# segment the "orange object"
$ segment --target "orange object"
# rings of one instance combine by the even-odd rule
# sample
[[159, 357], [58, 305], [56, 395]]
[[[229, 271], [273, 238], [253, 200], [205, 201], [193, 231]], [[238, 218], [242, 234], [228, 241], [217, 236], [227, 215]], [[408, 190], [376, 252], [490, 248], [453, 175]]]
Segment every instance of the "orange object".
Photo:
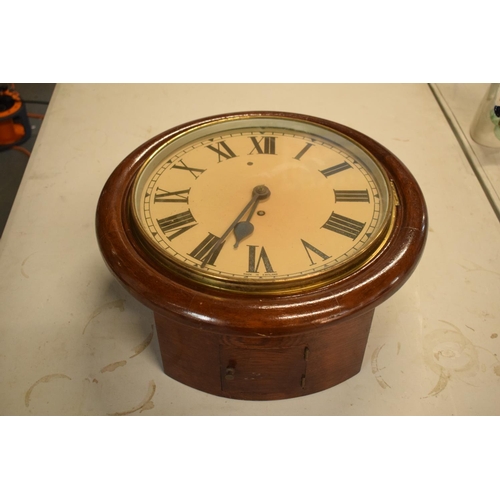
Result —
[[31, 129], [25, 106], [21, 99], [19, 93], [12, 89], [5, 88], [0, 90], [0, 150], [9, 148], [27, 141], [31, 135]]

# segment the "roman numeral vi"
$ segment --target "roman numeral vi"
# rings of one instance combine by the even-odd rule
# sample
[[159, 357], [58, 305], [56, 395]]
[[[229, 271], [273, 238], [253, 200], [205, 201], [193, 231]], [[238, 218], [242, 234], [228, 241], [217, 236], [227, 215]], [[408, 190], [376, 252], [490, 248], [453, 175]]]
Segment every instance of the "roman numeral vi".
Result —
[[273, 273], [274, 271], [271, 264], [264, 247], [263, 246], [257, 260], [257, 246], [248, 245], [249, 250], [248, 271], [250, 273], [258, 273], [260, 265], [263, 262], [266, 273]]

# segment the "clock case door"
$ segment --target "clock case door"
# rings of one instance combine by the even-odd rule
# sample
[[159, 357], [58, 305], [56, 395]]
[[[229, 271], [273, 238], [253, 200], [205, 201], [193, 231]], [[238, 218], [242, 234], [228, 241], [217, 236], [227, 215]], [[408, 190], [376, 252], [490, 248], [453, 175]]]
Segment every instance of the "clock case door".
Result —
[[347, 380], [360, 371], [373, 315], [373, 310], [356, 318], [346, 320], [335, 325], [290, 337], [273, 337], [262, 334], [253, 339], [228, 334], [209, 335], [201, 328], [193, 328], [155, 313], [156, 325], [165, 373], [180, 382], [208, 393], [229, 398], [249, 400], [274, 400], [301, 396], [321, 391]]

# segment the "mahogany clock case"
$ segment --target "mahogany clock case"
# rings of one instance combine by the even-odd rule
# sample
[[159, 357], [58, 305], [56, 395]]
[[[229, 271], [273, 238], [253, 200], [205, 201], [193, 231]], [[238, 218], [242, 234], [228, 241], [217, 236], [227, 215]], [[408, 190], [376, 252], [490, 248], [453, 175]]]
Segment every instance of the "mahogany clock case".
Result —
[[[110, 270], [132, 295], [154, 311], [158, 336], [165, 372], [173, 378], [187, 385], [212, 394], [239, 399], [268, 400], [302, 396], [329, 388], [353, 376], [360, 370], [375, 307], [387, 299], [407, 281], [420, 260], [427, 236], [427, 210], [422, 192], [409, 170], [387, 149], [367, 136], [346, 126], [319, 118], [283, 112], [254, 111], [213, 116], [181, 125], [160, 134], [140, 146], [121, 162], [105, 184], [97, 206], [96, 223], [97, 238], [102, 255]], [[315, 288], [282, 295], [248, 294], [207, 287], [171, 272], [145, 251], [132, 226], [128, 201], [134, 180], [145, 160], [175, 136], [193, 126], [212, 122], [228, 116], [235, 117], [272, 116], [308, 121], [338, 132], [358, 143], [370, 153], [384, 170], [394, 189], [397, 202], [392, 229], [381, 251], [367, 264], [341, 279]]]

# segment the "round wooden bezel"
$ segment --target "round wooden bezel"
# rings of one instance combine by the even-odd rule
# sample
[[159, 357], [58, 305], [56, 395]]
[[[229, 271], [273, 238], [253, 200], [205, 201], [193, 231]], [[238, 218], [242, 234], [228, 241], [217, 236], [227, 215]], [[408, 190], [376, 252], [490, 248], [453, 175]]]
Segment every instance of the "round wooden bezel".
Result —
[[[132, 295], [158, 314], [176, 321], [221, 334], [237, 334], [240, 338], [264, 333], [276, 337], [299, 334], [312, 328], [352, 318], [374, 308], [389, 297], [405, 283], [417, 265], [423, 250], [427, 234], [427, 210], [421, 190], [411, 173], [392, 153], [375, 141], [361, 133], [343, 125], [326, 120], [305, 115], [281, 112], [256, 111], [218, 115], [190, 122], [163, 132], [140, 146], [122, 161], [114, 171], [104, 187], [97, 206], [96, 228], [99, 247], [110, 270]], [[271, 295], [248, 294], [205, 287], [170, 272], [164, 268], [144, 250], [131, 225], [127, 200], [135, 178], [144, 161], [154, 152], [177, 134], [197, 125], [209, 123], [225, 117], [267, 116], [299, 119], [333, 129], [361, 144], [383, 167], [395, 190], [398, 201], [392, 231], [378, 255], [366, 265], [340, 280], [316, 289], [281, 296]]]

